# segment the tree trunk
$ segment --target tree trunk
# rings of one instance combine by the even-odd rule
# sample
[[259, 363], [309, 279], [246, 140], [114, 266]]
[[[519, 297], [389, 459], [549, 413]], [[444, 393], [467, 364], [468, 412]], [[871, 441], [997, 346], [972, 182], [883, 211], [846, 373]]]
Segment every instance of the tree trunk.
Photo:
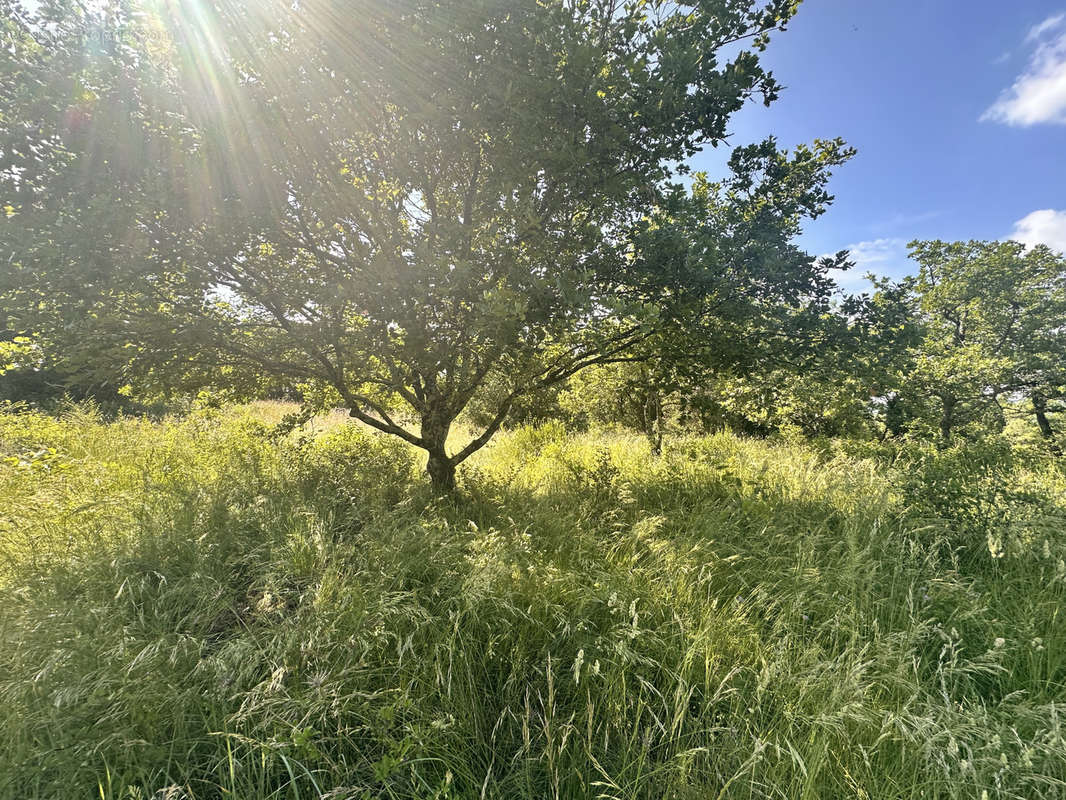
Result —
[[648, 388], [644, 412], [644, 431], [650, 445], [652, 454], [657, 457], [661, 455], [663, 439], [662, 401], [658, 390], [654, 388]]
[[428, 457], [426, 470], [434, 489], [442, 493], [450, 493], [456, 489], [456, 463], [448, 456], [445, 445], [452, 422], [439, 412], [430, 411], [423, 415], [421, 422], [421, 434]]
[[452, 493], [456, 488], [456, 465], [442, 452], [430, 452], [427, 461], [427, 473], [434, 489], [442, 493]]
[[881, 437], [881, 441], [885, 441], [889, 438], [900, 438], [906, 431], [906, 424], [901, 396], [897, 393], [891, 391], [886, 394], [886, 401], [884, 411], [884, 430]]
[[1035, 417], [1041, 433], [1050, 451], [1055, 457], [1062, 457], [1062, 451], [1057, 442], [1056, 443], [1055, 432], [1047, 417], [1047, 401], [1045, 397], [1038, 392], [1034, 392], [1031, 399]]
[[940, 448], [943, 449], [950, 445], [957, 401], [953, 398], [941, 397], [943, 408], [940, 423]]

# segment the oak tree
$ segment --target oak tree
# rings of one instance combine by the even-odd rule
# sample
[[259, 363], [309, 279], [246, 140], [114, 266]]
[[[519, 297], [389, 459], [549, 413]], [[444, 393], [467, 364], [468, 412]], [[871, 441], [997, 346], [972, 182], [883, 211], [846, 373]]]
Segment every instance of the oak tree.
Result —
[[[758, 60], [771, 32], [784, 28], [799, 4], [794, 0], [705, 0], [688, 4], [652, 0], [323, 0], [198, 3], [44, 3], [32, 10], [4, 0], [4, 110], [0, 128], [4, 165], [0, 178], [14, 248], [0, 284], [7, 326], [80, 360], [163, 385], [212, 381], [252, 386], [264, 376], [329, 389], [357, 420], [427, 451], [429, 476], [439, 489], [454, 486], [456, 466], [489, 441], [517, 400], [590, 366], [626, 358], [667, 320], [692, 310], [676, 300], [698, 296], [702, 282], [727, 281], [734, 267], [724, 258], [691, 259], [675, 277], [687, 287], [648, 278], [647, 221], [669, 200], [671, 180], [699, 148], [724, 142], [729, 116], [751, 98], [772, 102], [780, 87]], [[496, 388], [495, 409], [483, 428], [450, 451], [446, 440], [458, 415], [488, 383]], [[794, 280], [782, 262], [746, 290]], [[698, 247], [712, 247], [705, 229]]]

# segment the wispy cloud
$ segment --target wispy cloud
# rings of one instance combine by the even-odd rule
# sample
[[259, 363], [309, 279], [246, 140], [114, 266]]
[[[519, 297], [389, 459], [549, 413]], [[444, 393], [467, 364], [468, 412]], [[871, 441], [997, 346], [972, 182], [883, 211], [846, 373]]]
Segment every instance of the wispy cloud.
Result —
[[1014, 230], [1009, 238], [1030, 246], [1038, 244], [1046, 244], [1054, 250], [1066, 253], [1066, 210], [1043, 209], [1032, 212], [1015, 223]]
[[944, 212], [937, 210], [924, 212], [910, 213], [897, 213], [870, 226], [870, 230], [874, 232], [889, 232], [903, 228], [912, 227], [939, 217]]
[[999, 122], [1014, 126], [1029, 126], [1043, 123], [1066, 124], [1066, 12], [1049, 17], [1031, 28], [1025, 42], [1033, 49], [1025, 71], [1015, 81], [982, 115], [981, 120]]
[[869, 273], [883, 277], [901, 277], [910, 271], [906, 244], [907, 240], [895, 237], [885, 237], [853, 243], [845, 247], [850, 253], [850, 260], [855, 264], [853, 268], [836, 277], [842, 291], [849, 292], [859, 292], [868, 290], [872, 287], [865, 275]]
[[887, 264], [906, 260], [906, 239], [895, 238], [880, 238], [851, 244], [847, 248], [851, 254], [851, 259], [856, 265], [855, 270], [867, 271], [874, 270]]
[[1066, 19], [1066, 13], [1060, 13], [1049, 17], [1040, 23], [1031, 28], [1026, 38], [1027, 42], [1039, 41], [1044, 35], [1051, 31], [1058, 29]]

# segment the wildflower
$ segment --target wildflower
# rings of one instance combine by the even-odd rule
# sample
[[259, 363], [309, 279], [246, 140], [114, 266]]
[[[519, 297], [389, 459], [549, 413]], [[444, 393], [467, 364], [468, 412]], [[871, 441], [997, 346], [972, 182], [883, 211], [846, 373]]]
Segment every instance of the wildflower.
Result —
[[998, 649], [1002, 648], [1005, 644], [1005, 639], [1002, 637], [997, 637], [994, 641], [994, 648]]
[[580, 649], [577, 654], [573, 667], [574, 684], [579, 684], [581, 675], [581, 669], [584, 662], [584, 650]]

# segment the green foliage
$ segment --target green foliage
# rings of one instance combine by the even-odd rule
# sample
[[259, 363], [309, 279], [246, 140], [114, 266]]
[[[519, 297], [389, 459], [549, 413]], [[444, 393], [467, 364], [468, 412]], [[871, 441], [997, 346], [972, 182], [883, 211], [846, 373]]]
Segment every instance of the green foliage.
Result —
[[[671, 183], [700, 148], [724, 142], [729, 117], [751, 99], [772, 102], [780, 86], [760, 62], [760, 53], [798, 9], [795, 0], [726, 0], [682, 6], [667, 0], [542, 0], [447, 2], [361, 0], [341, 12], [331, 0], [205, 5], [194, 14], [157, 2], [93, 6], [75, 2], [39, 3], [32, 11], [5, 0], [0, 154], [17, 153], [18, 164], [0, 166], [0, 192], [18, 194], [14, 252], [0, 279], [0, 313], [10, 329], [37, 337], [55, 357], [124, 372], [147, 390], [225, 385], [251, 396], [267, 381], [328, 387], [358, 420], [426, 450], [437, 488], [450, 488], [456, 466], [487, 442], [520, 399], [634, 348], [670, 309], [708, 310], [737, 285], [791, 296], [811, 283], [810, 261], [788, 243], [801, 217], [825, 206], [828, 170], [846, 157], [842, 142], [821, 142], [784, 154], [773, 140], [738, 149], [730, 163], [736, 178], [714, 186], [701, 179], [692, 199]], [[454, 453], [444, 447], [452, 424], [482, 387], [482, 429]], [[663, 239], [687, 248], [692, 257], [659, 271]], [[417, 428], [394, 411], [397, 403], [407, 409]], [[111, 46], [83, 48], [94, 37]]]
[[[792, 797], [1057, 798], [1066, 786], [1061, 714], [1066, 586], [1062, 525], [1033, 528], [998, 558], [974, 556], [961, 574], [951, 556], [963, 532], [948, 505], [919, 509], [907, 482], [916, 467], [719, 436], [682, 438], [653, 460], [642, 438], [616, 434], [569, 437], [558, 423], [507, 433], [470, 463], [462, 496], [436, 500], [412, 475], [410, 458], [389, 439], [318, 418], [278, 439], [269, 423], [282, 410], [202, 407], [184, 419], [103, 421], [90, 411], [73, 409], [60, 419], [14, 410], [0, 415], [0, 729], [0, 798], [420, 798], [763, 798]], [[970, 468], [969, 476], [997, 468], [1005, 454], [924, 453], [927, 476]], [[1022, 456], [1003, 468], [1043, 498], [1062, 498], [1062, 475]]]
[[937, 432], [942, 445], [950, 444], [954, 433], [968, 425], [979, 430], [1003, 429], [1002, 401], [1013, 392], [1045, 399], [1060, 396], [1066, 375], [1061, 367], [1066, 348], [1066, 333], [1060, 324], [1066, 312], [1066, 259], [1041, 245], [1028, 251], [1019, 242], [930, 242], [912, 242], [912, 256], [921, 267], [914, 288], [917, 315], [924, 333], [914, 353], [913, 368], [903, 379], [905, 390], [931, 400], [935, 414], [925, 424]]
[[715, 429], [726, 428], [755, 435], [765, 435], [793, 430], [812, 438], [840, 437], [844, 436], [860, 438], [871, 436], [872, 424], [869, 393], [865, 382], [840, 370], [831, 370], [824, 361], [803, 371], [785, 367], [760, 374], [740, 377], [722, 374], [702, 387], [702, 391], [689, 400], [706, 426]]
[[927, 443], [913, 443], [906, 446], [900, 456], [900, 487], [911, 513], [946, 524], [952, 533], [945, 541], [958, 551], [967, 566], [993, 559], [1030, 554], [1057, 538], [1056, 533], [1066, 521], [1066, 481], [1060, 471], [1043, 463], [1039, 457], [1019, 449], [1004, 437], [987, 436], [976, 440], [960, 442], [950, 449], [938, 449]]
[[40, 346], [28, 338], [0, 330], [0, 402], [27, 403], [42, 407], [53, 407], [67, 399], [77, 402], [91, 400], [100, 405], [114, 407], [129, 404], [123, 393], [123, 387], [107, 382], [101, 382], [92, 375], [80, 374], [54, 366], [44, 355]]
[[671, 387], [659, 387], [656, 382], [664, 377], [656, 372], [656, 365], [644, 363], [617, 363], [587, 369], [570, 380], [559, 401], [562, 412], [579, 429], [617, 425], [647, 434], [656, 422], [653, 416], [657, 411], [661, 417], [675, 416], [680, 402], [678, 389]]
[[1066, 313], [1066, 260], [1044, 247], [1027, 249], [1017, 242], [954, 242], [911, 242], [911, 256], [918, 264], [920, 274], [897, 281], [875, 280], [875, 293], [845, 298], [834, 308], [822, 311], [818, 324], [807, 323], [798, 328], [814, 345], [805, 349], [775, 340], [760, 358], [758, 344], [746, 346], [744, 357], [756, 368], [720, 370], [695, 393], [706, 421], [760, 434], [793, 428], [809, 437], [842, 436], [936, 442], [943, 448], [1000, 434], [1021, 414], [1033, 419], [1049, 453], [1060, 457], [1062, 448], [1056, 428], [1064, 394], [1066, 337], [1061, 321]]
[[348, 424], [331, 433], [318, 436], [299, 436], [284, 452], [287, 473], [307, 500], [321, 507], [332, 504], [339, 512], [378, 508], [398, 503], [414, 472], [414, 460], [411, 450], [398, 441], [389, 441]]
[[[560, 405], [560, 396], [565, 387], [564, 383], [541, 387], [511, 401], [510, 408], [504, 427], [513, 428], [529, 425], [536, 425], [563, 418], [566, 414]], [[482, 429], [491, 424], [498, 412], [501, 403], [510, 392], [509, 383], [498, 376], [490, 376], [473, 397], [464, 412], [462, 420], [477, 429]]]

